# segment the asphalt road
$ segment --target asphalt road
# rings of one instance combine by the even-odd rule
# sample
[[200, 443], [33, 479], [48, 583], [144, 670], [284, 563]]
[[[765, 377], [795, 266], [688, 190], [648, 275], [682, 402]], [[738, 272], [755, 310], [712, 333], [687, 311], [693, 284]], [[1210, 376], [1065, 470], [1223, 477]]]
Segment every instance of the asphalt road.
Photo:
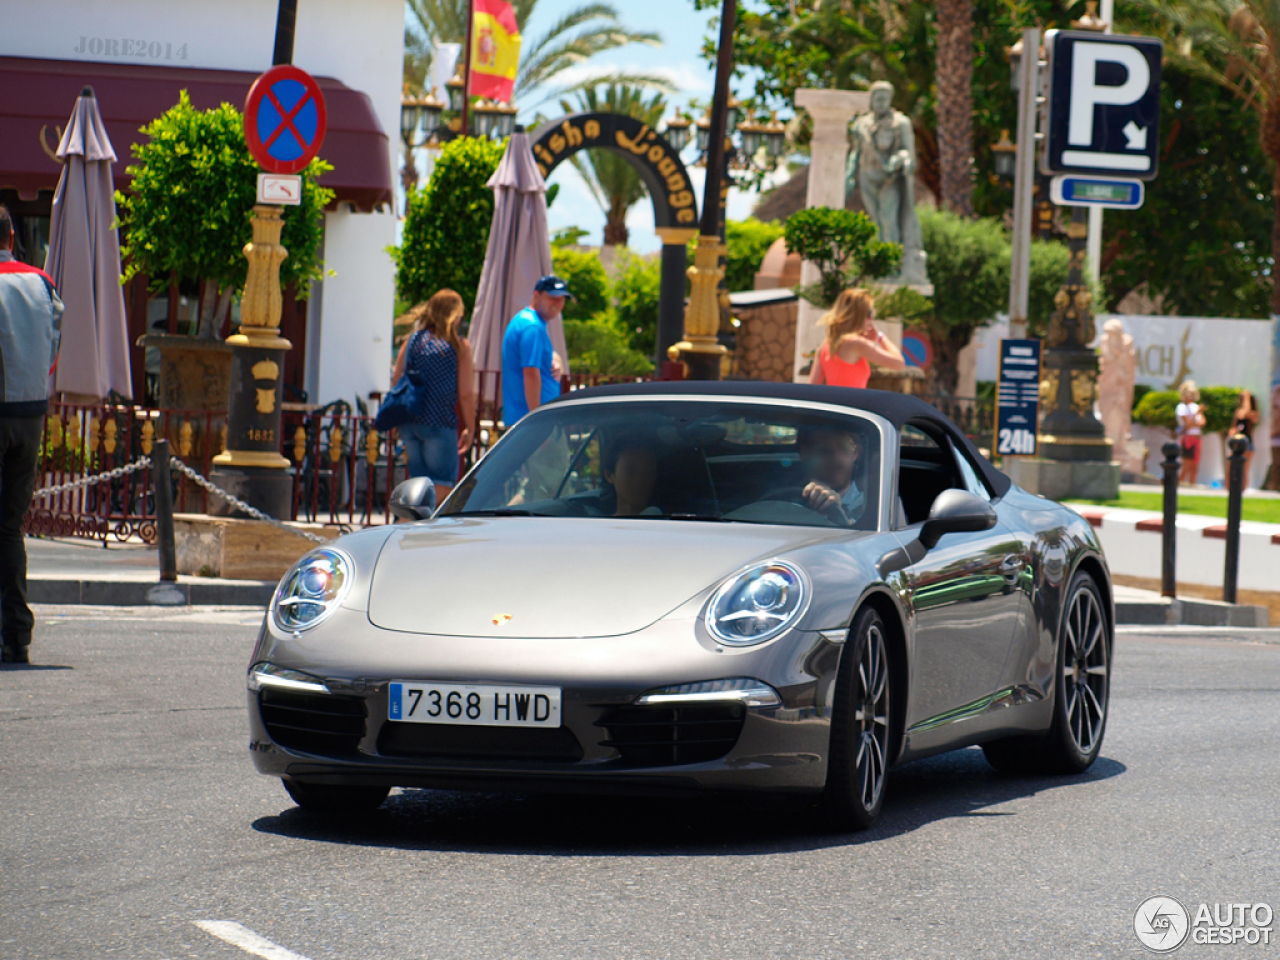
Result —
[[[1124, 635], [1118, 644], [1110, 725], [1100, 761], [1082, 778], [1009, 778], [995, 774], [974, 749], [898, 769], [878, 829], [859, 835], [828, 836], [804, 806], [755, 807], [734, 801], [639, 801], [398, 791], [370, 823], [342, 828], [321, 825], [296, 809], [278, 783], [254, 774], [248, 755], [242, 679], [256, 624], [246, 612], [64, 609], [38, 627], [35, 668], [0, 668], [0, 958], [196, 958], [242, 960], [251, 955], [195, 925], [208, 920], [232, 922], [310, 960], [409, 960], [413, 958], [573, 958], [1148, 957], [1131, 932], [1134, 910], [1148, 895], [1167, 894], [1184, 902], [1280, 902], [1280, 764], [1280, 646], [1215, 639]], [[1280, 947], [1188, 944], [1175, 957], [1280, 957]]]

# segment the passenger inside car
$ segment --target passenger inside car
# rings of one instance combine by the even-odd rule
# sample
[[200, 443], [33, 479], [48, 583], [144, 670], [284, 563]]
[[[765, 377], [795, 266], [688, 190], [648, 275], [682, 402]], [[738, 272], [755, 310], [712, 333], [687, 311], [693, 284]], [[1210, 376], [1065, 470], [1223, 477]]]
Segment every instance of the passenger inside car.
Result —
[[657, 454], [653, 441], [641, 435], [628, 434], [620, 437], [606, 445], [601, 461], [601, 474], [604, 480], [613, 490], [615, 503], [614, 516], [641, 516], [661, 514], [661, 510], [651, 502], [657, 477]]

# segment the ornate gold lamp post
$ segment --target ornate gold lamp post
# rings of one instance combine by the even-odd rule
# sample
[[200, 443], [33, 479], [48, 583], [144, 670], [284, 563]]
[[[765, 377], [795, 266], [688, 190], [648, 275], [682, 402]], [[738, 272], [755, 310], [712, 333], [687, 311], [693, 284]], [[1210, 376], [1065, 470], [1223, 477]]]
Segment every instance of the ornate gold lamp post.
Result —
[[724, 174], [730, 73], [733, 53], [733, 36], [736, 17], [736, 0], [724, 0], [722, 7], [715, 87], [706, 146], [706, 175], [699, 233], [693, 266], [688, 271], [691, 283], [690, 299], [686, 314], [684, 339], [668, 348], [669, 357], [684, 364], [687, 380], [719, 380], [721, 359], [727, 350], [718, 340], [721, 312], [719, 285], [725, 271], [720, 261], [727, 250], [719, 235], [721, 180]]
[[[280, 452], [280, 436], [283, 356], [293, 345], [279, 333], [282, 304], [280, 266], [289, 254], [279, 242], [283, 223], [281, 206], [255, 205], [251, 241], [243, 249], [250, 266], [242, 299], [239, 331], [227, 340], [233, 351], [226, 450], [215, 457], [210, 480], [255, 507], [277, 518], [289, 516], [292, 482], [290, 463]], [[233, 509], [219, 501], [209, 503], [212, 513], [230, 513]]]

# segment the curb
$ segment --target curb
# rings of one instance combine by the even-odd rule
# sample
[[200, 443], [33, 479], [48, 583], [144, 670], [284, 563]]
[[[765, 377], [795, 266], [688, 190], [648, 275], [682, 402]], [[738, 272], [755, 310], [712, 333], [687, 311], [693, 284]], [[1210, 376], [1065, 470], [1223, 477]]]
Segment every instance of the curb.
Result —
[[173, 606], [202, 605], [267, 607], [276, 586], [274, 582], [209, 583], [189, 582], [172, 583], [129, 581], [78, 580], [34, 578], [27, 581], [27, 599], [29, 603], [68, 605], [123, 606]]
[[1258, 629], [1254, 628], [1209, 627], [1187, 626], [1136, 626], [1118, 625], [1116, 631], [1117, 637], [1147, 637], [1159, 639], [1184, 639], [1226, 641], [1280, 646], [1280, 629], [1274, 628]]
[[1268, 628], [1268, 610], [1264, 607], [1197, 599], [1163, 598], [1149, 600], [1117, 600], [1114, 605], [1117, 626], [1183, 626], [1249, 628]]

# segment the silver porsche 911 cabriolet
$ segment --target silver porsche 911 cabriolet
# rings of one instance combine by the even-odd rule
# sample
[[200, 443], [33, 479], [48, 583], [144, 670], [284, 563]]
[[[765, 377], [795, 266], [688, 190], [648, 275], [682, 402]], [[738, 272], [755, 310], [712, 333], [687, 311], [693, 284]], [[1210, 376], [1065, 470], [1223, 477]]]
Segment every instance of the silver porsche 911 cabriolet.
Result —
[[437, 509], [425, 477], [397, 488], [397, 510], [418, 520], [349, 534], [304, 556], [283, 578], [270, 605], [247, 675], [252, 757], [260, 773], [278, 777], [302, 807], [341, 814], [376, 807], [394, 786], [489, 790], [748, 791], [813, 794], [837, 828], [866, 827], [881, 811], [888, 773], [895, 764], [978, 743], [999, 770], [1079, 772], [1097, 758], [1107, 719], [1114, 609], [1107, 564], [1091, 527], [1070, 509], [1022, 491], [987, 462], [949, 420], [918, 398], [874, 391], [783, 384], [667, 383], [607, 387], [573, 393], [535, 411], [512, 428]]

